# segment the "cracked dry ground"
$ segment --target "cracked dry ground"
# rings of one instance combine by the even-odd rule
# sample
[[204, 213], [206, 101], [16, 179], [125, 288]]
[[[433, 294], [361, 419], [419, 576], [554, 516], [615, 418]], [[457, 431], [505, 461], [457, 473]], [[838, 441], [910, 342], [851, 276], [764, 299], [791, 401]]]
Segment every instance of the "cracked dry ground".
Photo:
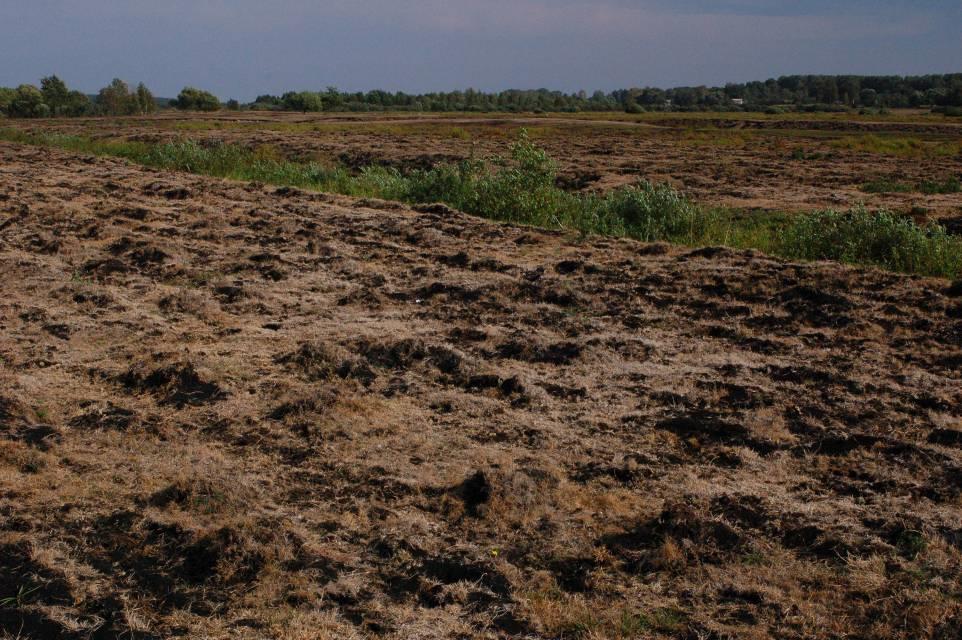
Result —
[[0, 633], [19, 638], [313, 638], [390, 637], [957, 638], [962, 620], [962, 383], [962, 285], [828, 264], [791, 264], [753, 253], [581, 238], [491, 223], [434, 206], [414, 211], [395, 205], [150, 170], [120, 162], [2, 143], [0, 160]]

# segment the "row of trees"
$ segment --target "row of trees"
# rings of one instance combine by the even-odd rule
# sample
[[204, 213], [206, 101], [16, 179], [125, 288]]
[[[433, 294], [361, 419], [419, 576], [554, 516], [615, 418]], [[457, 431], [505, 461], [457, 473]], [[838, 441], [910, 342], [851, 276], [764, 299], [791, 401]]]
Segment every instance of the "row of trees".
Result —
[[723, 87], [634, 88], [607, 92], [598, 91], [590, 95], [583, 91], [570, 94], [546, 89], [532, 90], [512, 90], [488, 94], [474, 90], [420, 94], [394, 93], [377, 90], [368, 92], [346, 93], [329, 86], [325, 91], [288, 92], [281, 96], [261, 95], [247, 107], [255, 109], [274, 109], [307, 112], [341, 110], [360, 111], [383, 110], [440, 111], [566, 111], [717, 110], [721, 109], [758, 110], [777, 105], [834, 107], [838, 109], [868, 107], [962, 106], [962, 73], [912, 77], [890, 76], [786, 76], [761, 82], [727, 85]]
[[144, 115], [155, 112], [157, 108], [156, 99], [143, 83], [138, 84], [135, 90], [131, 91], [126, 83], [119, 79], [115, 79], [106, 87], [100, 90], [95, 100], [97, 112], [106, 115], [132, 115], [139, 114]]
[[[163, 101], [158, 101], [142, 82], [133, 90], [123, 80], [115, 79], [94, 96], [89, 96], [79, 91], [69, 89], [64, 81], [55, 75], [41, 79], [40, 88], [26, 83], [16, 88], [0, 88], [0, 113], [16, 118], [73, 117], [95, 115], [121, 116], [126, 115], [145, 115], [155, 112]], [[192, 87], [185, 87], [175, 100], [169, 101], [169, 105], [182, 110], [216, 111], [222, 107], [219, 99], [209, 92]], [[241, 108], [237, 101], [231, 101], [230, 107]]]
[[154, 97], [142, 82], [132, 91], [123, 80], [116, 79], [102, 89], [93, 98], [77, 90], [70, 90], [64, 81], [55, 75], [41, 79], [40, 88], [29, 84], [24, 84], [14, 89], [0, 87], [0, 112], [10, 117], [31, 118], [58, 116], [72, 117], [90, 115], [127, 115], [152, 113], [157, 107]]
[[[288, 92], [280, 96], [261, 95], [252, 103], [243, 106], [231, 99], [226, 105], [230, 110], [239, 108], [309, 112], [326, 111], [378, 111], [389, 110], [438, 111], [577, 112], [581, 111], [716, 110], [765, 110], [787, 105], [800, 109], [833, 109], [928, 106], [957, 110], [962, 107], [962, 73], [911, 77], [893, 76], [854, 76], [798, 75], [741, 84], [728, 84], [723, 87], [633, 88], [610, 92], [568, 93], [546, 90], [515, 90], [487, 93], [474, 90], [412, 94], [378, 90], [366, 92], [342, 92], [333, 86], [321, 91]], [[41, 86], [23, 85], [15, 89], [0, 88], [0, 112], [12, 117], [25, 117], [146, 114], [154, 111], [159, 103], [142, 83], [133, 91], [122, 80], [115, 80], [92, 99], [78, 91], [72, 91], [55, 75], [41, 80]], [[219, 99], [210, 92], [186, 86], [169, 106], [185, 110], [215, 111], [222, 107]]]

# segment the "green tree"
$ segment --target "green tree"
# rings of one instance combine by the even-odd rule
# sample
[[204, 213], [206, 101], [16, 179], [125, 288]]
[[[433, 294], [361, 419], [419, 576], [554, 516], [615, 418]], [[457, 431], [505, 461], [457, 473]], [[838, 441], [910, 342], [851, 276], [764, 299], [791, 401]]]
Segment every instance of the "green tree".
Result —
[[135, 114], [137, 109], [136, 95], [131, 93], [127, 84], [123, 81], [119, 79], [114, 79], [111, 84], [100, 90], [96, 100], [99, 111], [105, 115], [111, 115], [115, 116]]
[[10, 106], [16, 96], [16, 90], [8, 87], [0, 87], [0, 113], [7, 114]]
[[323, 96], [324, 109], [331, 110], [338, 108], [343, 104], [343, 96], [335, 86], [328, 86]]
[[219, 99], [211, 93], [203, 90], [192, 87], [185, 87], [179, 94], [177, 98], [172, 104], [177, 108], [183, 110], [215, 111], [220, 109], [221, 105]]
[[293, 111], [310, 112], [323, 111], [323, 101], [319, 93], [303, 91], [305, 92], [289, 92], [282, 97], [284, 108]]
[[91, 107], [91, 103], [89, 97], [81, 91], [74, 90], [68, 92], [65, 103], [62, 108], [62, 115], [74, 117], [82, 116], [90, 113]]
[[138, 84], [135, 96], [137, 106], [139, 113], [144, 115], [152, 113], [156, 110], [156, 103], [153, 95], [143, 82]]
[[69, 96], [69, 90], [65, 82], [55, 75], [52, 75], [41, 79], [41, 85], [40, 89], [43, 96], [43, 101], [50, 109], [53, 115], [61, 115], [66, 107]]
[[48, 105], [44, 103], [43, 95], [39, 89], [32, 85], [23, 84], [19, 86], [16, 90], [15, 94], [8, 108], [8, 114], [12, 117], [30, 118], [45, 117], [50, 114], [50, 109]]

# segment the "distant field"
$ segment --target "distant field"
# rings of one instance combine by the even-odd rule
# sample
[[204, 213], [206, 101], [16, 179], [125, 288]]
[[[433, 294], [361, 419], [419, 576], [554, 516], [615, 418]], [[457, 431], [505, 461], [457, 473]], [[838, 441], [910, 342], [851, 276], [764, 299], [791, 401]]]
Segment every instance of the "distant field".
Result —
[[962, 177], [962, 120], [921, 111], [905, 110], [882, 115], [810, 114], [657, 113], [632, 115], [612, 113], [590, 114], [307, 114], [259, 112], [221, 112], [213, 114], [166, 112], [153, 117], [4, 122], [2, 126], [31, 131], [60, 132], [106, 139], [155, 142], [189, 138], [206, 144], [216, 141], [241, 145], [288, 159], [313, 161], [357, 169], [369, 165], [390, 166], [405, 170], [473, 156], [506, 153], [522, 127], [559, 162], [564, 184], [577, 190], [605, 191], [643, 179], [668, 183], [704, 205], [750, 210], [803, 211], [821, 208], [847, 208], [860, 203], [932, 220], [962, 218], [962, 197], [957, 193], [871, 190], [863, 187], [881, 182], [921, 184], [944, 183]]

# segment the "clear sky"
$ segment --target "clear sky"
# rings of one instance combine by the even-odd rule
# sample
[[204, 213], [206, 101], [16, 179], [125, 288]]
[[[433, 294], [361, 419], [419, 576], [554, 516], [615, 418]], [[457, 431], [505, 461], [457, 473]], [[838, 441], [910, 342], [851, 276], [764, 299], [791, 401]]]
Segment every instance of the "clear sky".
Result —
[[11, 86], [56, 73], [73, 87], [92, 93], [115, 77], [146, 82], [156, 95], [171, 97], [187, 84], [209, 89], [224, 99], [250, 100], [257, 94], [338, 86], [342, 90], [386, 89], [413, 92], [461, 89], [549, 88], [570, 91], [646, 86], [713, 85], [801, 73], [912, 74], [962, 72], [962, 0], [160, 0], [0, 0], [0, 86]]

